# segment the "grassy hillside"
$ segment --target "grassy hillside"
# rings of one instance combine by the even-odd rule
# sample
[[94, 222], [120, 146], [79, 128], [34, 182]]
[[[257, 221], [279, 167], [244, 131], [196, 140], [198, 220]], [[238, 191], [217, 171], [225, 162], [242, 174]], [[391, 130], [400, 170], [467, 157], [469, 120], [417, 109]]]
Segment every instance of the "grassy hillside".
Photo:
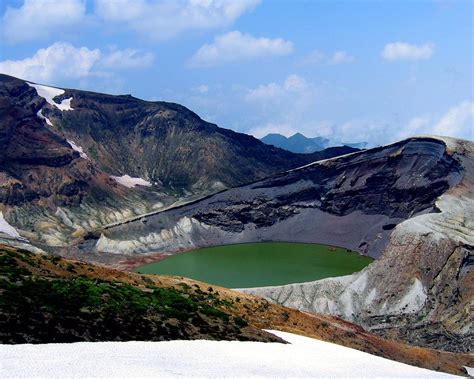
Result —
[[466, 374], [463, 366], [474, 367], [474, 357], [464, 354], [455, 354], [407, 345], [399, 342], [387, 340], [366, 331], [358, 326], [331, 316], [306, 313], [271, 303], [264, 299], [181, 277], [172, 277], [136, 274], [64, 259], [56, 256], [40, 254], [0, 245], [0, 343], [35, 343], [89, 341], [116, 341], [139, 340], [155, 341], [181, 339], [246, 340], [272, 342], [282, 342], [279, 338], [267, 333], [262, 329], [274, 329], [303, 335], [349, 347], [416, 366], [458, 374]]
[[154, 341], [180, 339], [198, 339], [280, 341], [276, 337], [250, 326], [243, 318], [229, 314], [222, 309], [229, 305], [212, 292], [204, 292], [185, 283], [174, 288], [159, 287], [145, 277], [145, 284], [138, 286], [111, 278], [100, 279], [87, 274], [95, 273], [93, 268], [78, 262], [69, 262], [55, 256], [35, 255], [27, 251], [3, 247], [0, 252], [0, 307], [1, 311], [0, 328], [0, 343], [34, 343], [124, 340], [149, 340]]

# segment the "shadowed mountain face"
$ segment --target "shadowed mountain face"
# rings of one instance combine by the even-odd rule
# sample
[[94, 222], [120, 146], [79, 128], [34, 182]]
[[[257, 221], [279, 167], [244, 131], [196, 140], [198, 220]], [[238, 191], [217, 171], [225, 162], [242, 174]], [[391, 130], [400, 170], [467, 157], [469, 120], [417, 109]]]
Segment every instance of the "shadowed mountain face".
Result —
[[[327, 279], [320, 281], [248, 290], [252, 293], [305, 311], [330, 313], [358, 323], [375, 332], [389, 338], [400, 338], [413, 344], [458, 352], [471, 352], [474, 345], [474, 315], [472, 311], [474, 300], [474, 274], [473, 265], [474, 247], [474, 142], [444, 139], [447, 146], [444, 156], [453, 163], [452, 168], [460, 174], [447, 191], [436, 199], [436, 213], [426, 213], [411, 217], [394, 227], [379, 259], [362, 271], [346, 277]], [[445, 170], [439, 161], [433, 167], [435, 172], [439, 173]], [[430, 191], [426, 187], [418, 193], [426, 198]], [[434, 183], [436, 179], [432, 175], [424, 176]], [[412, 176], [418, 180], [416, 173], [412, 171]]]
[[199, 247], [222, 244], [271, 240], [321, 243], [345, 247], [379, 259], [361, 272], [348, 277], [248, 291], [306, 311], [330, 313], [361, 324], [385, 336], [404, 339], [412, 343], [455, 351], [470, 351], [474, 339], [472, 302], [474, 227], [473, 223], [474, 147], [469, 141], [424, 137], [413, 138], [387, 146], [358, 152], [346, 147], [334, 148], [307, 155], [296, 154], [266, 145], [252, 137], [219, 128], [204, 121], [181, 105], [159, 102], [146, 102], [127, 96], [115, 96], [34, 85], [0, 74], [0, 243], [50, 250], [66, 256], [128, 268], [140, 261], [153, 260], [167, 254]]
[[[100, 226], [159, 209], [172, 203], [180, 197], [200, 196], [252, 181], [317, 160], [353, 151], [348, 148], [336, 148], [309, 155], [294, 154], [281, 149], [269, 146], [250, 136], [223, 129], [204, 121], [183, 106], [162, 102], [147, 102], [128, 96], [116, 96], [73, 90], [60, 90], [43, 86], [33, 86], [24, 81], [0, 74], [0, 199], [6, 218], [28, 238], [56, 245], [65, 243], [69, 235], [95, 229]], [[113, 178], [127, 176], [141, 180], [142, 185], [131, 188]]]

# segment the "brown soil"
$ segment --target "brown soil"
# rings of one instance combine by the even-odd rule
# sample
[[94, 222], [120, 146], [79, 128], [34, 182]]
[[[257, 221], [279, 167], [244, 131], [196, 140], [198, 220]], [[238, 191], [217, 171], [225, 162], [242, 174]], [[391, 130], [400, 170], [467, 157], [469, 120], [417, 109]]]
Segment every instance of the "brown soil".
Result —
[[[250, 334], [258, 333], [257, 329], [268, 329], [279, 330], [314, 338], [352, 348], [389, 359], [424, 368], [460, 375], [467, 375], [466, 371], [463, 366], [474, 367], [474, 356], [467, 354], [458, 354], [425, 348], [412, 346], [396, 341], [388, 340], [366, 331], [361, 327], [333, 316], [306, 313], [290, 308], [270, 303], [266, 300], [261, 298], [186, 278], [139, 274], [112, 269], [82, 262], [60, 259], [58, 263], [54, 263], [49, 260], [37, 258], [40, 265], [33, 274], [44, 275], [46, 269], [53, 277], [71, 278], [82, 275], [91, 278], [98, 278], [105, 280], [125, 282], [144, 289], [151, 284], [166, 288], [188, 288], [189, 292], [197, 291], [212, 294], [219, 297], [225, 303], [220, 307], [225, 312], [234, 316], [239, 316], [246, 320], [251, 328]], [[0, 245], [0, 249], [9, 249], [9, 247]], [[28, 267], [33, 271], [35, 268]]]

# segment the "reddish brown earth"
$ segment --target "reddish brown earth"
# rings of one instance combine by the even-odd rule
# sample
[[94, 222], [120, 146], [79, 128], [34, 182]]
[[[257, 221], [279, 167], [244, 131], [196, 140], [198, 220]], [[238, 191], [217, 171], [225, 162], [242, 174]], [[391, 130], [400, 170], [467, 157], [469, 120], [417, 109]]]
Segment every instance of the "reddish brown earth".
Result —
[[[82, 262], [69, 260], [57, 257], [53, 259], [49, 256], [41, 254], [34, 254], [25, 262], [19, 263], [28, 268], [34, 277], [43, 277], [69, 279], [81, 277], [117, 283], [127, 283], [146, 292], [150, 284], [162, 288], [186, 289], [190, 295], [198, 293], [220, 299], [220, 310], [235, 317], [240, 317], [248, 322], [246, 335], [264, 338], [265, 334], [261, 329], [274, 329], [302, 335], [353, 348], [379, 356], [424, 368], [461, 375], [467, 375], [463, 366], [474, 367], [474, 359], [472, 355], [439, 351], [432, 349], [411, 346], [404, 343], [388, 340], [367, 331], [361, 327], [333, 316], [307, 313], [283, 306], [270, 303], [265, 299], [181, 277], [173, 277], [150, 275], [144, 275], [117, 270]], [[6, 246], [0, 246], [0, 250], [16, 252], [13, 248]]]

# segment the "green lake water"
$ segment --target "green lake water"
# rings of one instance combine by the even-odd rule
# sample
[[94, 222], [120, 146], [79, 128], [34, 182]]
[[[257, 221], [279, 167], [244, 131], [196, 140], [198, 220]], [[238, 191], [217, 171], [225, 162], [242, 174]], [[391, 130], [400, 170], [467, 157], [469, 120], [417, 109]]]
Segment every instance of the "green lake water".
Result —
[[342, 248], [333, 248], [327, 245], [277, 242], [262, 242], [219, 246], [204, 248], [172, 256], [162, 261], [141, 266], [134, 271], [142, 273], [182, 276], [230, 288], [244, 288], [277, 285], [309, 281], [338, 276], [347, 275], [360, 270], [372, 262], [371, 258], [360, 255]]

